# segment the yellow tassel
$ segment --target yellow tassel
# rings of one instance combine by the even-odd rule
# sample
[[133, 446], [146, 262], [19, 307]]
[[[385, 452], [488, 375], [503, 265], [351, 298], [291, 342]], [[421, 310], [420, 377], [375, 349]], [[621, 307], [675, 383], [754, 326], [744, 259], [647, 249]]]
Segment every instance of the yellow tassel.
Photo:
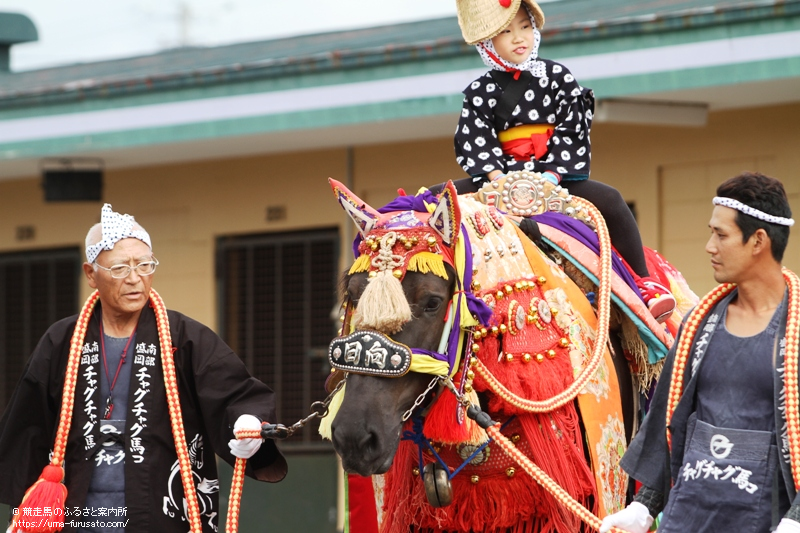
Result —
[[431, 252], [421, 252], [412, 256], [409, 261], [408, 270], [415, 271], [425, 274], [432, 272], [439, 277], [447, 280], [449, 279], [445, 268], [442, 256]]
[[366, 254], [361, 254], [354, 262], [349, 271], [350, 276], [351, 274], [368, 271], [371, 263], [371, 257]]
[[356, 329], [371, 329], [388, 334], [393, 334], [401, 330], [404, 325], [412, 318], [411, 310], [407, 301], [400, 281], [389, 270], [385, 270], [370, 279], [361, 297], [353, 319], [353, 323]]
[[332, 440], [332, 423], [336, 416], [343, 401], [346, 385], [345, 383], [342, 387], [332, 399], [328, 407], [328, 414], [320, 420], [320, 425], [318, 431], [322, 438], [328, 440]]

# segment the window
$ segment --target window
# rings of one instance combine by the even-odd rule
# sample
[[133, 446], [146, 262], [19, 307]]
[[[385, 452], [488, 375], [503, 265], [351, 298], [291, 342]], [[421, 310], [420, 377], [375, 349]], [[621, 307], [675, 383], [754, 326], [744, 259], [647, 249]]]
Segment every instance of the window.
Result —
[[[318, 231], [221, 238], [218, 242], [218, 278], [220, 290], [220, 325], [222, 337], [244, 361], [252, 374], [267, 384], [276, 392], [278, 400], [278, 422], [289, 426], [309, 414], [311, 403], [325, 398], [324, 382], [330, 371], [326, 348], [336, 333], [337, 304], [338, 258], [338, 233], [335, 229]], [[318, 424], [316, 420], [286, 442], [292, 446], [310, 445], [319, 446], [322, 441], [317, 432]]]
[[16, 386], [29, 356], [43, 334], [55, 321], [77, 313], [79, 305], [79, 283], [82, 256], [78, 248], [0, 254], [0, 413], [4, 409]]

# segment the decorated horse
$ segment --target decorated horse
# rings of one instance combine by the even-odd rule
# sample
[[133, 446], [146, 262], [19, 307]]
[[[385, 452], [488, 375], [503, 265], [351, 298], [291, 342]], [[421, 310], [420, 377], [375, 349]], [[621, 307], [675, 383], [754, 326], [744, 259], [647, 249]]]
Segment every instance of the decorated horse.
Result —
[[[350, 477], [373, 476], [365, 497], [350, 490], [350, 507], [376, 504], [381, 532], [567, 532], [599, 527], [599, 518], [624, 507], [629, 480], [618, 465], [638, 421], [639, 401], [652, 385], [682, 314], [695, 300], [678, 273], [653, 251], [648, 256], [679, 298], [679, 308], [664, 326], [653, 319], [611, 248], [603, 219], [592, 205], [530, 173], [517, 171], [473, 195], [458, 196], [451, 182], [436, 196], [425, 189], [415, 196], [402, 196], [380, 209], [373, 209], [336, 180], [330, 180], [336, 198], [360, 230], [354, 245], [355, 261], [344, 279], [344, 321], [341, 335], [330, 344], [329, 357], [334, 370], [327, 384], [335, 394], [319, 431], [331, 441]], [[376, 529], [351, 524], [351, 532]]]

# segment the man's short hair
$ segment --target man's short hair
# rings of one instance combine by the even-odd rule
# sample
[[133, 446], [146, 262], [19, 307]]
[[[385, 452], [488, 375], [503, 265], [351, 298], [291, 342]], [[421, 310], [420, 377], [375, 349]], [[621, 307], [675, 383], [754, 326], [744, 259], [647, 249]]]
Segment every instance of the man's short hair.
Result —
[[[722, 197], [731, 198], [751, 207], [771, 215], [787, 218], [792, 218], [791, 210], [785, 190], [781, 182], [774, 178], [759, 173], [745, 172], [738, 176], [728, 179], [717, 188], [716, 195]], [[743, 242], [747, 242], [752, 235], [759, 229], [764, 229], [771, 241], [771, 251], [773, 258], [781, 263], [788, 241], [790, 227], [763, 221], [737, 210], [736, 223], [742, 232]]]

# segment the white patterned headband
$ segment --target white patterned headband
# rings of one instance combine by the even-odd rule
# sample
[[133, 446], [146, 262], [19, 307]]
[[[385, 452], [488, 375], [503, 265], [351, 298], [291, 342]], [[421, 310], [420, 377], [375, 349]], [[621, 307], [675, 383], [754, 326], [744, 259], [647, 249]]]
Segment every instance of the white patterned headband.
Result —
[[152, 249], [150, 237], [148, 233], [142, 228], [134, 229], [135, 220], [133, 216], [126, 214], [120, 214], [113, 211], [110, 204], [105, 203], [101, 212], [101, 220], [102, 238], [98, 243], [86, 247], [86, 255], [88, 263], [93, 263], [101, 252], [105, 250], [112, 250], [115, 244], [121, 240], [127, 238], [135, 238], [140, 240], [146, 244]]
[[723, 197], [713, 197], [713, 204], [731, 208], [758, 219], [766, 222], [790, 227], [794, 225], [794, 219], [775, 216], [746, 205], [734, 199]]

